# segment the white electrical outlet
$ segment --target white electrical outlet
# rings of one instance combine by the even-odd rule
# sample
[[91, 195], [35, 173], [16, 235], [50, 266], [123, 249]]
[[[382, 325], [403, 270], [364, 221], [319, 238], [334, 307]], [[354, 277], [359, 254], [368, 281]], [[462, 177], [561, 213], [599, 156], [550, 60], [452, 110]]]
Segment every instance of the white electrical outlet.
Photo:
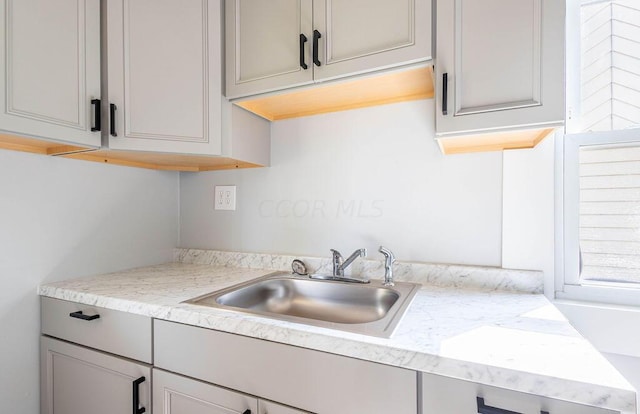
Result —
[[214, 210], [236, 210], [236, 186], [215, 186], [214, 191]]

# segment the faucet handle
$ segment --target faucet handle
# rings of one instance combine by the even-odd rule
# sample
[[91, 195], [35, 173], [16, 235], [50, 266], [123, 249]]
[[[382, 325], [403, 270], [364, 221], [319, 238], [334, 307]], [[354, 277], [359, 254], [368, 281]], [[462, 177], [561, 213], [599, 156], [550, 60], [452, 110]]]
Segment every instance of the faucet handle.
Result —
[[392, 251], [387, 248], [383, 246], [380, 246], [378, 251], [384, 255], [386, 260], [389, 261], [389, 264], [393, 264], [391, 263], [395, 262], [395, 256]]

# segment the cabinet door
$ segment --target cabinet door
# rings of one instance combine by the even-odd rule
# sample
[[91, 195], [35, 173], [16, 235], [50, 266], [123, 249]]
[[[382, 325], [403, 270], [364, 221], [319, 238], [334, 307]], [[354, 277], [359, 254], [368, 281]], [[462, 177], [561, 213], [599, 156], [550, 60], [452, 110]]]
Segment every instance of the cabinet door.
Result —
[[[554, 0], [439, 0], [437, 10], [436, 108], [436, 131], [439, 136], [450, 134], [516, 127], [562, 125], [564, 117], [564, 30], [565, 2]], [[445, 73], [447, 78], [446, 95], [443, 88]]]
[[0, 0], [0, 31], [3, 35], [0, 42], [0, 128], [3, 132], [51, 139], [63, 142], [96, 147], [100, 146], [100, 132], [92, 132], [94, 108], [90, 101], [100, 98], [100, 0]]
[[[41, 337], [41, 410], [42, 414], [130, 414], [135, 400], [134, 389], [138, 391], [139, 408], [145, 407], [147, 412], [150, 412], [150, 391], [151, 369], [147, 366], [46, 337]], [[143, 383], [135, 383], [143, 377]]]
[[322, 36], [318, 40], [318, 51], [320, 66], [314, 64], [314, 80], [324, 80], [337, 77], [427, 60], [431, 58], [431, 0], [314, 0], [314, 26]]
[[221, 0], [109, 0], [107, 4], [108, 20], [108, 85], [109, 103], [116, 106], [108, 129], [110, 149], [220, 155], [221, 148]]
[[[312, 22], [312, 0], [226, 0], [225, 6], [226, 22], [226, 97], [231, 98], [313, 83], [313, 72], [311, 60]], [[302, 66], [301, 53], [304, 58]]]
[[249, 396], [224, 389], [213, 385], [163, 371], [154, 368], [153, 373], [153, 388], [154, 410], [155, 414], [217, 414], [248, 413], [257, 413], [257, 399]]

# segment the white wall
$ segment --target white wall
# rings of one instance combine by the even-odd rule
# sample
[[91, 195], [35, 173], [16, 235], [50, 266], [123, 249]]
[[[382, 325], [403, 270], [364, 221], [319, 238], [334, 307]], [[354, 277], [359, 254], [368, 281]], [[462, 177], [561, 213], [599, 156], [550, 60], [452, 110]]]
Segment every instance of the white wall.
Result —
[[36, 288], [41, 283], [169, 261], [179, 236], [178, 222], [179, 208], [179, 182], [177, 174], [119, 167], [0, 150], [0, 333], [0, 413], [39, 413], [39, 303]]
[[[335, 248], [347, 254], [360, 247], [368, 247], [370, 256], [378, 255], [377, 248], [381, 243], [393, 250], [399, 260], [438, 262], [501, 266], [502, 188], [502, 154], [498, 152], [450, 156], [442, 156], [434, 139], [434, 100], [423, 100], [276, 122], [272, 124], [272, 167], [263, 169], [181, 174], [181, 247], [329, 256], [329, 248]], [[213, 193], [214, 185], [237, 185], [238, 208], [235, 212], [213, 210]]]
[[554, 179], [555, 136], [551, 135], [534, 148], [514, 151], [505, 151], [503, 157], [503, 211], [502, 264], [504, 268], [539, 270], [544, 272], [545, 280], [545, 294], [550, 298], [554, 298]]

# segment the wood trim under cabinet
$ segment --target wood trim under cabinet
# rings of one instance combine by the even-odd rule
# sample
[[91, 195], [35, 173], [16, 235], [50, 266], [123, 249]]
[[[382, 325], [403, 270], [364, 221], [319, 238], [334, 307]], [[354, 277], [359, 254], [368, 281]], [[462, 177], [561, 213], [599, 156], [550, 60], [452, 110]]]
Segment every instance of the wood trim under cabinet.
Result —
[[498, 132], [437, 139], [442, 153], [446, 155], [477, 152], [482, 152], [497, 151], [513, 149], [526, 149], [533, 148], [545, 138], [553, 132], [556, 128], [545, 128], [541, 129], [521, 130], [512, 131]]
[[241, 161], [231, 158], [216, 156], [190, 155], [155, 153], [132, 151], [120, 151], [90, 148], [53, 142], [41, 139], [4, 134], [0, 134], [0, 149], [32, 153], [41, 155], [60, 156], [67, 158], [132, 167], [160, 170], [196, 172], [205, 171], [264, 167], [262, 165]]
[[433, 73], [432, 65], [418, 68], [360, 77], [355, 80], [351, 80], [336, 82], [326, 85], [316, 85], [300, 90], [246, 100], [234, 101], [235, 104], [266, 119], [272, 121], [320, 114], [413, 100], [433, 98], [434, 94]]
[[0, 134], [0, 149], [18, 151], [46, 155], [59, 155], [87, 151], [91, 151], [92, 148], [63, 144], [39, 139], [22, 137], [5, 134]]
[[125, 166], [158, 170], [162, 170], [192, 172], [218, 170], [262, 167], [262, 165], [255, 164], [224, 157], [214, 156], [167, 154], [143, 152], [107, 150], [97, 150], [88, 152], [69, 154], [63, 156], [67, 158]]

